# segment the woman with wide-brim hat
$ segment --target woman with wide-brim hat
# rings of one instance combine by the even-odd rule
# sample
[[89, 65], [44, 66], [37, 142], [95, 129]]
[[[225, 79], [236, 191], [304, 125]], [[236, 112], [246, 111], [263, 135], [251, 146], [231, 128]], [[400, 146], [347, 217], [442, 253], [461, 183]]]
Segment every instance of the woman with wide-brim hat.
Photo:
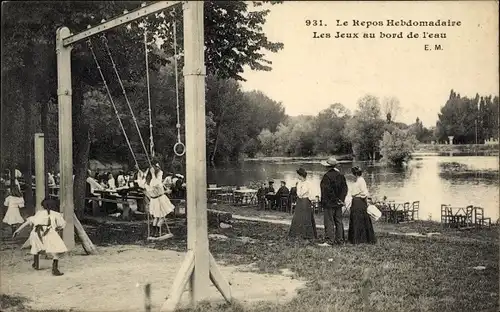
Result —
[[299, 181], [297, 184], [297, 199], [293, 217], [289, 232], [289, 237], [292, 238], [313, 239], [317, 239], [317, 231], [314, 216], [314, 212], [311, 203], [311, 199], [313, 196], [309, 181], [307, 179], [307, 174], [306, 169], [300, 168], [296, 171], [299, 177]]

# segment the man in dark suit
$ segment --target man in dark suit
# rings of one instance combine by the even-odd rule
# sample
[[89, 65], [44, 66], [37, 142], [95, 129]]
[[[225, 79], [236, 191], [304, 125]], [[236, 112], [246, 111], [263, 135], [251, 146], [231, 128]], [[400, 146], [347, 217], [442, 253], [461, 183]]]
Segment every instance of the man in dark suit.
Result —
[[342, 209], [348, 190], [348, 189], [345, 177], [337, 168], [338, 162], [334, 157], [329, 157], [331, 158], [321, 163], [329, 169], [322, 178], [320, 186], [321, 190], [321, 204], [324, 211], [325, 243], [342, 244], [344, 241], [344, 230], [342, 218]]
[[[276, 193], [275, 198], [275, 207], [276, 205], [277, 209], [281, 209], [281, 202], [282, 198], [286, 198], [286, 200], [288, 200], [289, 194], [289, 190], [286, 186], [286, 182], [285, 181], [281, 181], [281, 186]], [[286, 203], [287, 205], [289, 204], [287, 203]], [[286, 205], [285, 208], [286, 210]]]

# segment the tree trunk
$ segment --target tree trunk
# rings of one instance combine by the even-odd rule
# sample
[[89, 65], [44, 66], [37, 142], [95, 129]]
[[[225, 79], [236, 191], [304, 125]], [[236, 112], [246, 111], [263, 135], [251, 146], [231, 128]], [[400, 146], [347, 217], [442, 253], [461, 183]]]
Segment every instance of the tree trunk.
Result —
[[83, 116], [83, 83], [76, 78], [73, 84], [73, 152], [73, 173], [75, 176], [73, 184], [74, 190], [74, 205], [76, 214], [79, 218], [83, 217], [85, 206], [86, 184], [88, 161], [90, 146], [89, 128], [85, 121], [85, 116]]
[[44, 135], [44, 174], [45, 188], [44, 186], [45, 192], [45, 196], [46, 198], [49, 194], [48, 183], [47, 175], [48, 177], [48, 166], [49, 164], [47, 154], [47, 142], [49, 138], [49, 134], [47, 125], [48, 115], [48, 103], [44, 101], [40, 102], [41, 107], [40, 116], [41, 131]]
[[213, 166], [215, 163], [215, 158], [217, 151], [219, 138], [222, 125], [222, 118], [224, 113], [222, 113], [219, 122], [217, 122], [216, 127], [216, 138], [214, 143], [214, 147], [210, 158], [210, 162]]
[[[36, 81], [34, 71], [30, 71], [29, 74], [27, 87], [24, 94], [23, 105], [25, 115], [24, 116], [24, 154], [25, 152], [24, 166], [25, 198], [25, 202], [26, 208], [34, 210], [34, 202], [32, 186], [32, 157], [34, 149], [33, 144], [33, 136], [32, 107], [36, 106]], [[24, 52], [26, 65], [27, 68], [34, 68], [34, 46], [29, 44], [29, 48]]]

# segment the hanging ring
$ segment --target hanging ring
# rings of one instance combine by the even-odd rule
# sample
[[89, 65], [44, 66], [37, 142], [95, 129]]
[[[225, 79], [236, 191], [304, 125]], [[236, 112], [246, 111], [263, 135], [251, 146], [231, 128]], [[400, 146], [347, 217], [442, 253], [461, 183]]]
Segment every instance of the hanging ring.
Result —
[[185, 153], [185, 146], [182, 142], [178, 141], [174, 146], [174, 151], [175, 155], [179, 156], [179, 157], [184, 155]]

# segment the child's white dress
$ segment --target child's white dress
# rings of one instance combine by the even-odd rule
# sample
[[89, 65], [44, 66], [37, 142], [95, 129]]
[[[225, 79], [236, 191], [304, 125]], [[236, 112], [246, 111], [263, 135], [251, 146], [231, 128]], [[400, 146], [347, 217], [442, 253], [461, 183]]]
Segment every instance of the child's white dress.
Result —
[[10, 225], [23, 223], [25, 222], [20, 213], [20, 208], [24, 208], [24, 199], [21, 197], [8, 196], [6, 197], [4, 202], [4, 206], [8, 207], [7, 211], [3, 219], [3, 222], [8, 224]]
[[153, 175], [149, 185], [146, 183], [144, 183], [144, 187], [148, 196], [149, 200], [149, 210], [150, 214], [155, 218], [163, 218], [174, 210], [174, 206], [165, 194], [165, 192], [161, 178]]
[[64, 243], [64, 242], [56, 231], [56, 229], [61, 229], [65, 227], [66, 223], [62, 214], [54, 211], [48, 212], [46, 209], [38, 211], [34, 216], [28, 218], [27, 221], [34, 226], [27, 241], [23, 244], [22, 249], [31, 246], [31, 254], [35, 255], [44, 250], [47, 253], [63, 253], [68, 251]]

